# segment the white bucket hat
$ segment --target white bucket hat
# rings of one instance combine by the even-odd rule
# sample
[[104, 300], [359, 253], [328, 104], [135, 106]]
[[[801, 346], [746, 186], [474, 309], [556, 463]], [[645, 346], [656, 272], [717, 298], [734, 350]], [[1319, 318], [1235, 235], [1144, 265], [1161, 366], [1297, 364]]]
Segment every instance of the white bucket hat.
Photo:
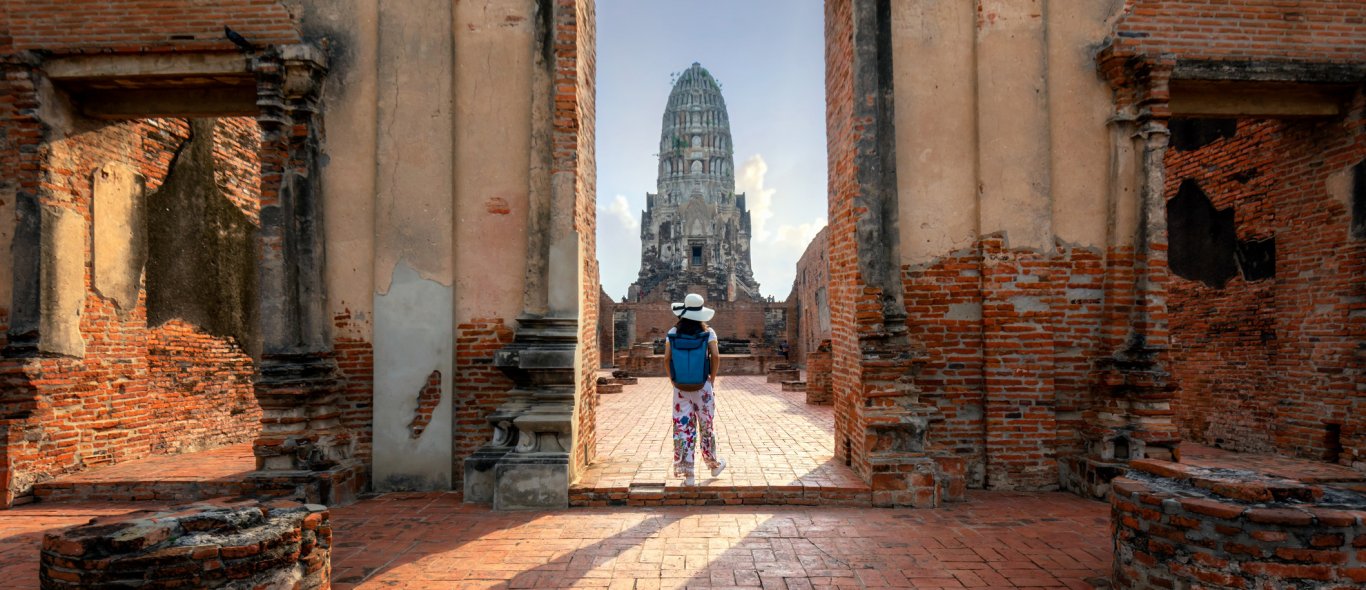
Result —
[[688, 294], [683, 303], [672, 303], [672, 310], [675, 315], [681, 318], [705, 322], [711, 320], [715, 313], [715, 310], [704, 306], [704, 298], [698, 294]]

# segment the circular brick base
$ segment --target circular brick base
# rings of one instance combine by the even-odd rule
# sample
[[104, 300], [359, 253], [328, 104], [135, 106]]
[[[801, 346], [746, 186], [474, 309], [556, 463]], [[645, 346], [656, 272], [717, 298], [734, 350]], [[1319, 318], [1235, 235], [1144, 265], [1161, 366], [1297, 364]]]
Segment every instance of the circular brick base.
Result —
[[175, 507], [162, 512], [140, 511], [121, 516], [95, 519], [88, 524], [45, 535], [41, 553], [40, 585], [44, 590], [199, 588], [290, 588], [298, 590], [330, 589], [330, 558], [331, 528], [326, 507], [283, 501], [260, 502], [248, 500], [236, 502], [212, 501]]
[[1204, 469], [1166, 462], [1144, 460], [1133, 462], [1130, 476], [1114, 479], [1111, 499], [1114, 540], [1114, 587], [1118, 589], [1182, 588], [1233, 589], [1272, 588], [1308, 588], [1337, 589], [1362, 588], [1366, 581], [1366, 497], [1351, 492], [1262, 477], [1253, 473], [1222, 469]]

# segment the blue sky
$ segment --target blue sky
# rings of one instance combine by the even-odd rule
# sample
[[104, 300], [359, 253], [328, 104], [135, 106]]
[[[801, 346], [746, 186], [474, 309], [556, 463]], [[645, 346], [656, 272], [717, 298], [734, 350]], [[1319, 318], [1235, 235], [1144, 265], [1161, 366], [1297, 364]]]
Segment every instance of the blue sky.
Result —
[[732, 126], [738, 192], [746, 192], [753, 223], [752, 264], [763, 293], [783, 299], [791, 289], [795, 264], [812, 236], [826, 223], [826, 162], [824, 116], [823, 2], [809, 0], [597, 0], [597, 163], [598, 251], [603, 287], [618, 301], [638, 275], [640, 254], [639, 223], [646, 193], [656, 190], [656, 159], [662, 114], [670, 91], [670, 76], [699, 61], [721, 83]]

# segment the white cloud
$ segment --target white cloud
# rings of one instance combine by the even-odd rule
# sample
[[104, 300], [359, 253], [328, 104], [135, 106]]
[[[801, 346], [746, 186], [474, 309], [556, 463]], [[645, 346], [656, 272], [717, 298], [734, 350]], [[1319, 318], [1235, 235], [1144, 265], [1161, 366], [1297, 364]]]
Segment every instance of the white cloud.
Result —
[[785, 248], [795, 248], [799, 256], [819, 231], [827, 225], [827, 221], [823, 216], [811, 222], [794, 225], [784, 224], [777, 229], [776, 236], [773, 241], [775, 245], [781, 245]]
[[765, 188], [765, 178], [768, 171], [768, 166], [761, 154], [756, 154], [744, 162], [739, 171], [736, 181], [736, 191], [746, 193], [746, 204], [751, 216], [752, 239], [757, 242], [765, 242], [769, 240], [770, 234], [767, 229], [767, 221], [773, 216], [772, 203], [776, 189]]
[[636, 217], [626, 197], [618, 193], [608, 208], [608, 213], [616, 218], [627, 231], [635, 231], [639, 229], [639, 221]]

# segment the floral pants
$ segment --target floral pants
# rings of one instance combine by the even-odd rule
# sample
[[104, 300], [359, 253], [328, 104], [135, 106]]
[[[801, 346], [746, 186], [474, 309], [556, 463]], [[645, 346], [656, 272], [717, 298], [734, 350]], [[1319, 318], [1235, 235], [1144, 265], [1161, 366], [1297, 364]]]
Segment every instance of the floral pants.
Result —
[[707, 382], [701, 390], [691, 392], [674, 389], [673, 412], [674, 436], [674, 450], [673, 459], [675, 476], [686, 477], [694, 474], [694, 451], [697, 446], [699, 437], [702, 457], [707, 466], [714, 469], [719, 463], [715, 453], [715, 441], [713, 426], [715, 403], [712, 382]]

